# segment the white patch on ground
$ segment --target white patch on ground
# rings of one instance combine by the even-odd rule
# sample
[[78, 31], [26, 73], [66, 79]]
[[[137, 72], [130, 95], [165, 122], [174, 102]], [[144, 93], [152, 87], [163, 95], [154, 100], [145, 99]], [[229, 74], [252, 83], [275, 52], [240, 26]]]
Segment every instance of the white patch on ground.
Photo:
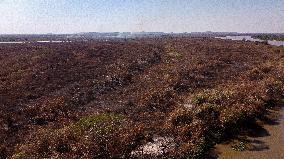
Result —
[[184, 104], [183, 106], [190, 110], [192, 110], [194, 107], [194, 105], [187, 103], [189, 104]]
[[153, 140], [153, 142], [149, 142], [137, 148], [139, 149], [136, 150], [131, 152], [131, 156], [136, 157], [142, 156], [145, 155], [151, 155], [156, 156], [163, 155], [163, 154], [173, 150], [175, 148], [176, 144], [174, 141], [175, 140], [171, 137], [154, 137]]

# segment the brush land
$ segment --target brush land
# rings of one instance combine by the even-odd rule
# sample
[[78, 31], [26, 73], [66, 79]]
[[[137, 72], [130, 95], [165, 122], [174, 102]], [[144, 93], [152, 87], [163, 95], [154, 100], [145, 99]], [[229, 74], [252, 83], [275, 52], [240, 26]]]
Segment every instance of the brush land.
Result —
[[57, 44], [51, 43], [4, 44], [0, 45], [0, 158], [173, 158], [202, 158], [206, 151], [215, 144], [238, 132], [239, 127], [249, 121], [259, 119], [268, 109], [284, 101], [284, 48], [257, 43], [206, 38], [142, 38], [125, 40], [95, 40], [84, 42], [61, 43]]

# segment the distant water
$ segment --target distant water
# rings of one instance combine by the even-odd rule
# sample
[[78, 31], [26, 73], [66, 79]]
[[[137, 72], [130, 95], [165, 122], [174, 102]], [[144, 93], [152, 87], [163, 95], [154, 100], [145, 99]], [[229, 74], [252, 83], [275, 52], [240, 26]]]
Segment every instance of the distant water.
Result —
[[[263, 42], [266, 40], [257, 39], [253, 38], [250, 36], [228, 36], [224, 37], [217, 37], [215, 38], [223, 39], [238, 40], [238, 41], [241, 40], [249, 41], [258, 42]], [[284, 46], [284, 41], [268, 40], [268, 44], [276, 46]]]
[[57, 43], [68, 42], [72, 42], [70, 41], [36, 41], [39, 43]]
[[32, 42], [28, 42], [24, 41], [26, 42], [22, 41], [18, 41], [16, 42], [0, 42], [0, 44], [16, 44], [31, 43], [58, 43], [69, 42], [73, 42], [71, 41], [40, 41]]
[[0, 42], [0, 44], [21, 44], [25, 42], [23, 42]]

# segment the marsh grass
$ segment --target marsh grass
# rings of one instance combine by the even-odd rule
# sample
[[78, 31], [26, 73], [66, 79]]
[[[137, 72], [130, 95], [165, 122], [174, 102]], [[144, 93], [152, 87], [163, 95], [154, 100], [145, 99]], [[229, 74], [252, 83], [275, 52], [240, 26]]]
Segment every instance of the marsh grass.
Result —
[[143, 144], [153, 141], [153, 136], [170, 137], [174, 139], [176, 147], [162, 156], [150, 156], [154, 158], [200, 158], [213, 145], [231, 134], [237, 134], [246, 121], [255, 119], [282, 100], [284, 96], [284, 58], [282, 48], [240, 42], [211, 39], [170, 38], [156, 39], [135, 39], [127, 41], [101, 41], [54, 44], [41, 44], [37, 47], [32, 44], [15, 46], [5, 45], [0, 49], [0, 59], [4, 64], [0, 72], [0, 88], [5, 94], [0, 102], [3, 107], [0, 111], [0, 128], [1, 132], [0, 154], [1, 158], [21, 157], [24, 153], [26, 158], [130, 158], [130, 154]]

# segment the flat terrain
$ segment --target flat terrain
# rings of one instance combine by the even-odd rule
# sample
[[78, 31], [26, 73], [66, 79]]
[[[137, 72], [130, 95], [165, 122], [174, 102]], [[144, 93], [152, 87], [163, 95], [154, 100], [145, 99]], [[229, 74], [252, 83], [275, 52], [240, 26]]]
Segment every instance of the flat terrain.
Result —
[[108, 41], [98, 40], [88, 42], [32, 44], [0, 44], [0, 158], [140, 158], [154, 157], [181, 158], [187, 157], [196, 158], [201, 157], [205, 152], [216, 143], [231, 136], [245, 123], [262, 117], [267, 109], [284, 100], [284, 48], [250, 42], [234, 41], [217, 39], [179, 38], [154, 38], [130, 40], [112, 40]]

